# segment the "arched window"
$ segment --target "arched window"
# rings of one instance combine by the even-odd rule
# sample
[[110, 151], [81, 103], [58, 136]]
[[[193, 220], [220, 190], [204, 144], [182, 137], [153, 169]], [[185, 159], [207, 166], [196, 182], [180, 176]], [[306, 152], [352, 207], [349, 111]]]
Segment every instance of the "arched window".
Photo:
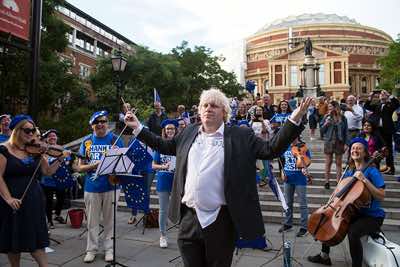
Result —
[[350, 75], [349, 78], [349, 82], [348, 80], [350, 92], [353, 92], [354, 93], [352, 85], [353, 83], [353, 79]]
[[367, 77], [363, 77], [361, 81], [361, 90], [363, 94], [366, 94], [367, 92]]
[[265, 80], [264, 83], [264, 89], [265, 91], [269, 90], [269, 80]]
[[380, 82], [381, 79], [378, 77], [376, 77], [375, 82], [375, 89], [378, 88], [379, 88]]
[[320, 85], [324, 85], [325, 83], [325, 79], [324, 81], [325, 76], [324, 71], [324, 64], [321, 64], [319, 67], [319, 83]]
[[295, 65], [291, 65], [290, 68], [290, 86], [292, 86], [297, 87], [298, 85], [298, 76], [297, 78], [298, 72], [298, 67]]

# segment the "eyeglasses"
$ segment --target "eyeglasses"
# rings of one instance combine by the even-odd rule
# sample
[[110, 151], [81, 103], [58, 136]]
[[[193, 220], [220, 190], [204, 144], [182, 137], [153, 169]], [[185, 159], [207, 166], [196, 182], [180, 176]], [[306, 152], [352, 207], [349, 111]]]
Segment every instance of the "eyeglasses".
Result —
[[31, 134], [29, 133], [33, 134], [36, 133], [36, 129], [34, 128], [21, 128], [22, 131], [26, 134]]
[[96, 124], [104, 124], [108, 123], [108, 120], [97, 120], [93, 123]]

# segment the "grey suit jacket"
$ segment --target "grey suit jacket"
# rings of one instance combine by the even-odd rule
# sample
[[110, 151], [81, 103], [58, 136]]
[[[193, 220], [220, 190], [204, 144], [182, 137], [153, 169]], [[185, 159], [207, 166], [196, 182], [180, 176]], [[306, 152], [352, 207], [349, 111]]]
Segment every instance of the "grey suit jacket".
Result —
[[[255, 176], [256, 176], [256, 159], [272, 159], [281, 155], [298, 135], [299, 136], [304, 127], [295, 125], [288, 120], [280, 131], [276, 134], [272, 140], [268, 142], [256, 136], [250, 128], [243, 128], [235, 126], [225, 126], [224, 133], [224, 186], [225, 197], [230, 215], [240, 238], [253, 239], [262, 235], [265, 233], [259, 200]], [[140, 133], [137, 138], [162, 154], [171, 155], [176, 155], [176, 166], [169, 211], [169, 217], [173, 223], [179, 223], [181, 216], [181, 201], [184, 194], [184, 190], [187, 168], [187, 160], [189, 151], [199, 131], [200, 124], [195, 124], [189, 126], [172, 140], [164, 140], [144, 128]]]

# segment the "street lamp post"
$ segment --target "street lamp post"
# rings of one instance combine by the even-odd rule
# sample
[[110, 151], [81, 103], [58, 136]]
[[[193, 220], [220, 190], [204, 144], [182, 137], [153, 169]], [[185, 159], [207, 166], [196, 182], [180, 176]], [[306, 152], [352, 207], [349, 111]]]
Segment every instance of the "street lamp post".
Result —
[[[114, 76], [114, 84], [117, 90], [116, 95], [116, 124], [116, 130], [117, 128], [119, 119], [119, 115], [118, 113], [120, 100], [121, 96], [121, 92], [123, 87], [123, 83], [121, 75], [125, 70], [127, 64], [127, 60], [122, 54], [120, 48], [111, 58], [112, 65]], [[116, 261], [116, 220], [117, 198], [117, 183], [114, 183], [114, 190], [113, 213], [113, 239], [112, 237], [113, 243], [113, 261], [106, 265], [106, 267], [111, 267], [115, 266], [128, 267]]]
[[125, 68], [127, 64], [127, 60], [122, 54], [121, 50], [119, 49], [111, 58], [112, 66], [114, 74], [114, 86], [115, 84], [117, 90], [116, 95], [116, 110], [117, 118], [116, 122], [118, 122], [118, 113], [121, 94], [121, 93], [123, 86], [123, 82], [121, 76], [121, 75], [125, 70]]

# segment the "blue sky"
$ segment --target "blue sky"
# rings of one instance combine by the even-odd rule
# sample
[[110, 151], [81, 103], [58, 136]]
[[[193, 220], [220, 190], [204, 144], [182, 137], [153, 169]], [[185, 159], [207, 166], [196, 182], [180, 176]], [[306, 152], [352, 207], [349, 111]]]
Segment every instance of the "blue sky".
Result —
[[364, 25], [373, 27], [384, 31], [395, 38], [400, 31], [398, 19], [400, 12], [400, 0], [336, 0], [332, 1], [318, 0], [281, 0], [277, 1], [263, 0], [132, 0], [67, 0], [72, 4], [133, 41], [160, 52], [168, 52], [184, 40], [188, 40], [190, 45], [203, 45], [214, 50], [218, 50], [234, 42], [249, 36], [271, 21], [291, 15], [299, 15], [305, 13], [316, 13], [320, 12], [329, 14], [334, 13], [341, 16], [347, 16]]

